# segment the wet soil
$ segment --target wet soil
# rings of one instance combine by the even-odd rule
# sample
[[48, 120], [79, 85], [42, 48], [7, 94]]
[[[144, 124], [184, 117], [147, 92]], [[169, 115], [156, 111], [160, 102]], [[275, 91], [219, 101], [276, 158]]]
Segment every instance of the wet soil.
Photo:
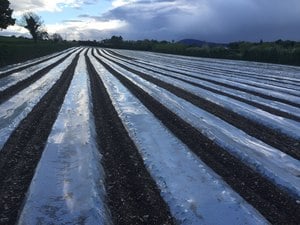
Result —
[[[139, 66], [141, 68], [150, 71], [163, 76], [172, 78], [192, 85], [212, 92], [218, 94], [229, 97], [253, 106], [261, 109], [275, 115], [283, 117], [300, 122], [300, 115], [298, 116], [282, 111], [272, 108], [266, 105], [239, 97], [238, 96], [227, 93], [221, 91], [208, 86], [203, 85], [199, 83], [193, 82], [187, 79], [186, 77], [192, 77], [187, 75], [180, 77], [174, 76], [163, 72], [154, 70], [144, 66], [143, 67], [141, 62]], [[123, 60], [127, 58], [121, 57], [123, 56], [119, 54], [115, 56], [114, 55], [110, 56], [114, 58], [135, 66], [136, 66], [136, 63], [134, 63]], [[112, 55], [115, 52], [111, 51], [110, 51]]]
[[168, 207], [160, 195], [160, 192], [152, 178], [144, 166], [143, 161], [136, 147], [128, 134], [119, 117], [101, 80], [101, 75], [95, 69], [86, 55], [87, 66], [91, 82], [93, 109], [97, 134], [97, 141], [99, 146], [100, 152], [103, 156], [101, 161], [104, 168], [106, 176], [105, 180], [107, 195], [107, 203], [111, 212], [113, 223], [122, 225], [127, 224], [133, 225], [150, 224], [174, 224], [173, 220]]
[[300, 160], [300, 140], [293, 138], [281, 133], [278, 131], [257, 122], [249, 119], [230, 110], [226, 109], [219, 105], [189, 92], [185, 90], [170, 84], [139, 71], [131, 68], [118, 62], [111, 60], [101, 53], [100, 54], [104, 57], [125, 69], [136, 74], [144, 79], [169, 91], [181, 98], [182, 98], [190, 102], [196, 106], [203, 109], [208, 112], [215, 115], [225, 121], [242, 130], [246, 133], [286, 153], [299, 160]]
[[[98, 57], [98, 61], [140, 100], [167, 128], [192, 150], [204, 162], [218, 174], [238, 193], [249, 203], [253, 205], [263, 216], [273, 224], [297, 224], [300, 220], [300, 208], [295, 199], [286, 192], [280, 189], [275, 185], [235, 157], [206, 137], [198, 130], [188, 123], [183, 120], [152, 97], [140, 88], [132, 83], [124, 76], [102, 61]], [[194, 101], [191, 97], [190, 101]]]
[[52, 127], [56, 119], [73, 76], [74, 72], [79, 57], [78, 53], [71, 63], [62, 74], [60, 78], [52, 88], [44, 95], [40, 101], [14, 131], [0, 152], [0, 224], [7, 225], [12, 225], [16, 223], [24, 199], [34, 174], [35, 169], [39, 161], [46, 143]]
[[56, 66], [60, 64], [74, 52], [73, 50], [72, 52], [68, 54], [64, 57], [53, 63], [41, 69], [33, 74], [29, 77], [21, 81], [2, 91], [0, 91], [0, 104], [2, 103], [11, 97], [39, 79], [46, 74], [52, 69]]
[[65, 53], [63, 53], [63, 52], [61, 53], [50, 57], [33, 63], [30, 63], [24, 66], [21, 66], [15, 69], [12, 69], [6, 72], [0, 73], [0, 79], [10, 75], [17, 72], [21, 71], [28, 68], [32, 66], [34, 66], [47, 61], [54, 58], [59, 56]]
[[[105, 170], [105, 186], [107, 194], [107, 205], [110, 211], [114, 224], [128, 224], [132, 225], [139, 224], [176, 224], [170, 213], [169, 208], [160, 195], [160, 191], [145, 167], [142, 158], [118, 116], [99, 74], [85, 54], [90, 80], [94, 119], [96, 127], [98, 148], [103, 157], [101, 162]], [[254, 206], [263, 216], [273, 224], [299, 224], [300, 218], [300, 208], [295, 199], [286, 192], [278, 187], [209, 139], [191, 125], [183, 120], [128, 79], [98, 58], [99, 62], [122, 83], [176, 136], [185, 144], [238, 193], [248, 202]], [[53, 125], [57, 117], [74, 74], [75, 69], [79, 56], [79, 52], [57, 82], [18, 126], [12, 134], [0, 152], [0, 225], [12, 225], [16, 223], [29, 186]], [[236, 115], [173, 85], [166, 83], [122, 65], [125, 69], [135, 73], [145, 79], [162, 87], [200, 107], [243, 129], [244, 124], [252, 122], [240, 117], [236, 119]], [[3, 101], [29, 85], [34, 81], [29, 80], [23, 83], [19, 83], [15, 90], [9, 91]], [[268, 142], [276, 137], [264, 135]], [[269, 131], [256, 129], [248, 132], [267, 132]], [[36, 75], [35, 81], [44, 75]], [[39, 73], [45, 74], [46, 70]], [[284, 144], [289, 146], [289, 141]], [[252, 128], [257, 124], [251, 124]]]

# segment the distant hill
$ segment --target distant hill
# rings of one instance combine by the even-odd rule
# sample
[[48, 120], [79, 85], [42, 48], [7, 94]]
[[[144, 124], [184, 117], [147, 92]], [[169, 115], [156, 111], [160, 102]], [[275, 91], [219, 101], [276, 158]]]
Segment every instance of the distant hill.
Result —
[[223, 43], [219, 43], [209, 42], [193, 39], [184, 39], [177, 42], [183, 44], [187, 45], [192, 46], [202, 47], [203, 45], [207, 45], [211, 47], [220, 46], [227, 46], [228, 44]]

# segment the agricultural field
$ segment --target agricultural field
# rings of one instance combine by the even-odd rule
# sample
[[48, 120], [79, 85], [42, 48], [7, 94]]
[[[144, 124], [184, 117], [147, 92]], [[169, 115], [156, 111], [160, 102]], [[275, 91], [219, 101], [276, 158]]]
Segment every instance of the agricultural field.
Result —
[[138, 51], [75, 47], [57, 53], [0, 69], [0, 224], [30, 225], [35, 224], [178, 224], [190, 225], [299, 224], [300, 214], [300, 67], [240, 61], [197, 58]]

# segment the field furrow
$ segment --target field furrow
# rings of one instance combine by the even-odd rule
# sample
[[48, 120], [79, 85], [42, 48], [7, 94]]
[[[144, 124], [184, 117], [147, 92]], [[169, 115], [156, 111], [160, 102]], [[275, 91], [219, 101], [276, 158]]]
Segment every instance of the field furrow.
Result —
[[62, 63], [51, 70], [43, 77], [31, 85], [21, 91], [0, 105], [0, 149], [1, 149], [12, 133], [23, 119], [31, 112], [34, 107], [40, 100], [50, 89], [57, 81], [61, 76], [63, 72], [68, 66], [72, 61], [76, 54], [74, 53]]
[[[151, 63], [149, 66], [153, 69], [157, 70], [158, 71], [163, 71], [169, 73], [175, 73], [194, 78], [201, 80], [207, 81], [215, 84], [234, 89], [242, 91], [259, 96], [265, 98], [289, 104], [296, 107], [300, 107], [300, 98], [289, 94], [271, 90], [266, 90], [263, 88], [254, 87], [244, 84], [237, 82], [227, 80], [223, 78], [213, 78], [209, 73], [205, 74], [197, 72], [182, 72], [180, 68], [173, 69], [169, 69], [169, 65], [163, 65]], [[149, 64], [147, 62], [146, 65]]]
[[123, 58], [136, 61], [144, 65], [154, 66], [158, 65], [162, 67], [168, 66], [166, 67], [177, 70], [180, 69], [181, 72], [185, 72], [192, 73], [196, 71], [201, 74], [206, 74], [212, 77], [221, 78], [246, 84], [256, 87], [260, 87], [284, 91], [292, 94], [299, 95], [300, 85], [299, 86], [300, 79], [293, 79], [293, 81], [284, 81], [284, 77], [280, 81], [274, 78], [267, 78], [262, 74], [248, 74], [243, 71], [235, 70], [236, 69], [230, 70], [225, 70], [218, 67], [208, 67], [203, 65], [199, 66], [195, 66], [194, 64], [183, 64], [179, 62], [175, 61], [170, 61], [166, 60], [158, 61], [155, 63], [145, 59], [143, 61], [135, 59], [132, 59], [126, 56], [116, 53], [113, 51], [108, 50], [107, 53], [113, 55]]
[[120, 61], [124, 64], [134, 68], [135, 67], [139, 68], [140, 71], [146, 71], [151, 74], [156, 74], [182, 81], [191, 85], [199, 87], [206, 90], [232, 98], [233, 98], [246, 103], [262, 109], [271, 113], [277, 115], [293, 119], [299, 122], [300, 108], [295, 107], [287, 104], [257, 96], [255, 93], [251, 94], [246, 92], [216, 84], [207, 81], [196, 79], [195, 77], [191, 77], [186, 75], [179, 74], [174, 72], [167, 72], [150, 67], [146, 67], [139, 63], [126, 60], [119, 58], [113, 57]]
[[74, 51], [67, 51], [67, 52], [60, 54], [60, 55], [46, 61], [33, 66], [31, 66], [23, 70], [16, 72], [15, 72], [4, 78], [0, 79], [0, 91], [3, 91], [8, 88], [23, 80], [24, 80], [30, 77], [40, 70], [54, 63], [68, 55]]
[[115, 109], [100, 77], [101, 75], [96, 71], [89, 58], [86, 58], [92, 89], [92, 98], [96, 128], [98, 136], [97, 139], [102, 156], [103, 154], [102, 162], [106, 175], [107, 203], [112, 215], [112, 219], [115, 224], [174, 224], [172, 217], [166, 204], [163, 200], [158, 189], [149, 173], [144, 166], [142, 158], [132, 140], [129, 136]]
[[36, 167], [38, 163], [46, 143], [47, 138], [54, 123], [63, 101], [68, 88], [73, 76], [74, 71], [79, 55], [77, 54], [70, 65], [66, 68], [60, 78], [50, 90], [41, 99], [34, 107], [30, 113], [21, 122], [12, 133], [0, 152], [0, 219], [1, 217], [0, 224], [14, 224], [17, 218], [19, 209], [25, 197], [26, 192], [30, 184]]
[[49, 72], [53, 68], [61, 63], [71, 55], [72, 53], [67, 54], [67, 55], [53, 63], [39, 70], [33, 74], [29, 77], [25, 79], [21, 80], [5, 89], [0, 91], [0, 104], [2, 103], [20, 91], [33, 83]]
[[[117, 71], [102, 60], [99, 60], [107, 70], [119, 79], [123, 85], [127, 87], [154, 115], [184, 143], [209, 166], [227, 182], [236, 191], [259, 210], [266, 218], [274, 223], [277, 221], [279, 223], [288, 220], [292, 224], [296, 224], [299, 210], [298, 205], [290, 194], [299, 196], [300, 191], [298, 174], [299, 162], [293, 159], [288, 156], [282, 157], [282, 153], [250, 137], [247, 142], [247, 137], [242, 133], [236, 130], [231, 126], [228, 127], [218, 119], [214, 123], [214, 117], [210, 119], [205, 112], [197, 116], [200, 112], [199, 108], [195, 108], [174, 96], [168, 97], [168, 93], [164, 90], [160, 90], [154, 86], [136, 76], [132, 76], [124, 70], [119, 69]], [[278, 185], [289, 190], [289, 194], [277, 187], [271, 180], [275, 181]], [[267, 180], [259, 173], [263, 173]], [[215, 129], [211, 124], [216, 124]], [[289, 210], [285, 209], [290, 206]]]
[[189, 225], [194, 224], [239, 224], [243, 223], [256, 224], [268, 224], [265, 220], [224, 182], [194, 154], [159, 121], [142, 103], [96, 60], [92, 59], [93, 64], [101, 74], [102, 79], [113, 103], [127, 131], [134, 142], [143, 158], [145, 165], [160, 189], [164, 199], [168, 204], [173, 215], [180, 224], [185, 224]]
[[202, 68], [206, 68], [212, 71], [220, 71], [228, 73], [237, 73], [241, 78], [248, 75], [251, 77], [256, 76], [263, 80], [263, 79], [268, 78], [274, 79], [283, 82], [287, 82], [292, 85], [299, 86], [298, 82], [300, 78], [299, 67], [274, 64], [261, 63], [257, 62], [252, 62], [232, 60], [214, 59], [191, 57], [174, 55], [170, 55], [158, 53], [153, 53], [136, 51], [132, 51], [122, 50], [121, 52], [117, 50], [107, 50], [120, 56], [124, 56], [129, 59], [133, 59], [138, 61], [153, 62], [176, 65], [181, 66], [179, 67], [185, 66], [188, 68], [192, 67], [201, 71]]
[[[72, 49], [67, 49], [67, 50], [57, 53], [55, 53], [49, 56], [45, 56], [35, 60], [31, 60], [27, 62], [13, 65], [14, 66], [10, 66], [11, 68], [8, 68], [4, 70], [0, 70], [0, 78], [3, 78], [10, 75], [14, 73], [16, 73], [23, 70], [40, 64], [44, 62], [48, 62], [48, 61], [57, 57], [63, 54], [65, 54], [63, 53], [69, 51]], [[14, 69], [11, 69], [12, 67]]]
[[86, 224], [111, 224], [110, 217], [105, 205], [104, 172], [100, 162], [101, 156], [97, 149], [95, 138], [95, 130], [90, 100], [90, 94], [89, 81], [85, 61], [84, 52], [82, 52], [75, 70], [73, 79], [62, 106], [57, 119], [54, 124], [31, 184], [18, 224], [20, 225], [33, 224], [49, 224], [60, 221], [60, 224], [79, 224], [84, 222]]
[[53, 224], [117, 224], [121, 225], [160, 224], [204, 225], [281, 224], [298, 225], [300, 220], [300, 73], [299, 67], [249, 62], [189, 57], [138, 51], [78, 47], [0, 69], [0, 224], [6, 225]]
[[187, 85], [173, 80], [165, 79], [155, 75], [150, 76], [138, 70], [130, 68], [127, 66], [112, 60], [111, 61], [125, 69], [136, 74], [146, 80], [157, 85], [190, 102], [196, 106], [213, 114], [236, 127], [244, 131], [248, 134], [257, 138], [285, 152], [298, 159], [300, 159], [300, 146], [297, 146], [300, 139], [300, 124], [294, 121], [271, 115], [266, 112], [257, 110], [257, 108], [236, 101], [223, 96], [218, 96], [213, 93], [204, 91], [199, 91], [199, 89], [194, 90]]

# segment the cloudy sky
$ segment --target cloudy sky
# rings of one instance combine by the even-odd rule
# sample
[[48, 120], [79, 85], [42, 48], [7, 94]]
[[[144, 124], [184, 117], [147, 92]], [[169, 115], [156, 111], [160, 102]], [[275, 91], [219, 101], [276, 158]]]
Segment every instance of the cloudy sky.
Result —
[[[18, 18], [23, 12], [32, 11], [41, 16], [49, 33], [59, 32], [65, 39], [100, 40], [116, 35], [122, 35], [124, 39], [130, 40], [145, 39], [170, 40], [178, 40], [186, 38], [191, 38], [215, 42], [229, 42], [242, 40], [251, 41], [271, 41], [279, 39], [290, 39], [300, 41], [300, 0], [10, 0], [12, 9], [14, 9], [14, 17]], [[0, 32], [3, 35], [19, 34], [26, 35], [27, 31], [17, 26], [12, 26], [6, 30]]]

